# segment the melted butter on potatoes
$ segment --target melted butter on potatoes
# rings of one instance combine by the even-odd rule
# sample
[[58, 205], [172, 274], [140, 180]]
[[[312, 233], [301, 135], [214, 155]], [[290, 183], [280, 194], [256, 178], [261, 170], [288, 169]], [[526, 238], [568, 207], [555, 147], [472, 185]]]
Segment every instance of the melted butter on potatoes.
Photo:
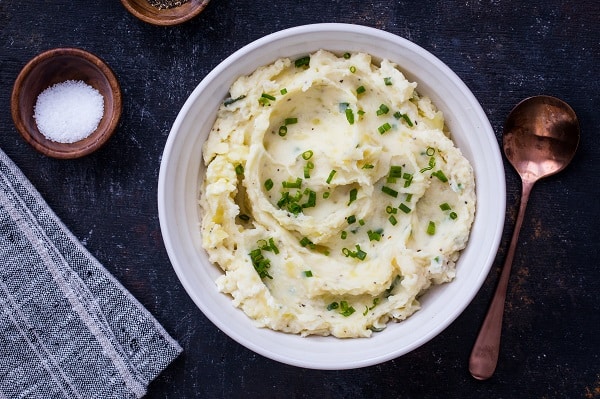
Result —
[[417, 95], [415, 83], [408, 82], [396, 65], [384, 59], [376, 65], [368, 54], [358, 53], [336, 55], [323, 50], [297, 60], [281, 59], [239, 79], [230, 87], [230, 97], [224, 102], [202, 151], [206, 169], [199, 196], [203, 245], [212, 261], [225, 271], [217, 281], [218, 290], [231, 295], [234, 303], [261, 326], [290, 333], [332, 335], [339, 337], [368, 337], [391, 321], [401, 321], [419, 309], [419, 296], [433, 284], [449, 283], [455, 276], [455, 261], [466, 244], [475, 211], [475, 189], [473, 169], [445, 132], [443, 116], [428, 99]]

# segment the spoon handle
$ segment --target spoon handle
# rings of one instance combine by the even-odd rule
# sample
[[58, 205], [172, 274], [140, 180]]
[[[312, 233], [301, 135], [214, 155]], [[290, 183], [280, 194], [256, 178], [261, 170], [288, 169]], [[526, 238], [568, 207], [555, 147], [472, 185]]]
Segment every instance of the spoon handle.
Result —
[[508, 283], [512, 264], [521, 227], [530, 193], [535, 181], [528, 181], [522, 180], [522, 191], [520, 207], [508, 252], [506, 257], [495, 293], [471, 353], [469, 361], [469, 369], [472, 376], [477, 379], [482, 380], [490, 378], [494, 373], [498, 360], [503, 314]]

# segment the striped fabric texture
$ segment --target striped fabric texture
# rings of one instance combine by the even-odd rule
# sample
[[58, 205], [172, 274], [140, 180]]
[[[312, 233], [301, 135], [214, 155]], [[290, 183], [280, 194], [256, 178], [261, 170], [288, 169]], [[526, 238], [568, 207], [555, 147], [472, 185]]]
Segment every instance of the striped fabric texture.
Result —
[[148, 384], [181, 353], [182, 349], [153, 317], [80, 243], [51, 210], [36, 190], [8, 157], [0, 149], [0, 398], [138, 398], [145, 395]]

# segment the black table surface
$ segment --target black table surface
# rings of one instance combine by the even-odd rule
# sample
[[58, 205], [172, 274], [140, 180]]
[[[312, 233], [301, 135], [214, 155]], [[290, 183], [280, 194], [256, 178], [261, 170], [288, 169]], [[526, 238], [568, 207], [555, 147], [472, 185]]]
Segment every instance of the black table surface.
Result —
[[[199, 17], [176, 27], [157, 27], [144, 23], [128, 13], [118, 0], [104, 1], [45, 0], [41, 1], [0, 0], [0, 147], [11, 157], [73, 233], [158, 320], [185, 350], [149, 387], [148, 398], [242, 397], [249, 398], [293, 397], [298, 398], [518, 398], [600, 398], [600, 228], [600, 172], [600, 86], [598, 78], [600, 59], [600, 6], [596, 0], [533, 0], [529, 1], [491, 0], [431, 1], [320, 0], [290, 1], [213, 0]], [[216, 328], [192, 302], [175, 275], [162, 242], [157, 209], [157, 182], [162, 152], [173, 121], [187, 97], [208, 72], [237, 49], [262, 36], [288, 27], [319, 22], [355, 23], [375, 27], [409, 39], [437, 56], [460, 76], [483, 106], [501, 144], [503, 120], [517, 101], [536, 94], [549, 94], [566, 100], [579, 116], [582, 135], [576, 158], [562, 173], [538, 182], [531, 196], [508, 289], [499, 367], [492, 379], [482, 382], [471, 378], [466, 361], [492, 296], [514, 224], [521, 190], [519, 178], [506, 161], [507, 207], [505, 230], [492, 270], [479, 293], [459, 318], [433, 340], [400, 358], [366, 368], [335, 371], [319, 371], [280, 364], [244, 348]], [[83, 48], [103, 58], [118, 75], [124, 98], [123, 116], [114, 137], [98, 152], [76, 160], [56, 160], [39, 154], [19, 136], [10, 116], [10, 94], [16, 76], [27, 61], [44, 50], [62, 46]]]

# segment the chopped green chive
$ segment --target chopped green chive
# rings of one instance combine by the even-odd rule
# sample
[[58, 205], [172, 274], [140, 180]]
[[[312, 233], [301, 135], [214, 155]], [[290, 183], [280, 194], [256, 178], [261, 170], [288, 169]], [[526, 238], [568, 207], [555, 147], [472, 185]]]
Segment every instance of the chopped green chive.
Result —
[[402, 167], [400, 166], [395, 165], [391, 165], [390, 168], [388, 175], [390, 177], [394, 178], [398, 178], [402, 177]]
[[370, 164], [366, 164], [362, 166], [362, 169], [373, 169], [374, 167], [374, 165]]
[[[433, 148], [429, 147], [427, 150], [426, 154], [430, 156], [428, 163], [428, 166], [421, 169], [420, 172], [421, 173], [426, 172], [424, 171], [430, 170], [435, 166], [436, 162], [436, 160], [434, 156], [432, 155], [436, 152], [435, 151]], [[430, 154], [431, 152], [431, 156]]]
[[407, 214], [411, 212], [411, 209], [403, 203], [402, 202], [398, 208], [402, 211]]
[[361, 249], [359, 245], [358, 244], [354, 247], [356, 247], [356, 251], [353, 251], [345, 247], [342, 250], [343, 255], [347, 257], [358, 258], [356, 259], [362, 260], [366, 259], [367, 253]]
[[357, 199], [357, 191], [359, 191], [355, 188], [354, 188], [350, 190], [349, 197], [350, 197], [349, 201], [347, 205], [349, 205]]
[[389, 107], [384, 104], [381, 104], [376, 112], [376, 115], [380, 116], [388, 113], [389, 111]]
[[356, 68], [355, 66], [351, 66], [349, 69], [351, 73], [355, 73], [356, 72]]
[[284, 137], [287, 133], [288, 130], [287, 125], [294, 124], [298, 123], [298, 119], [294, 117], [289, 117], [291, 118], [285, 118], [284, 123], [279, 129], [278, 134], [282, 137]]
[[355, 312], [355, 309], [351, 306], [348, 305], [347, 301], [341, 301], [340, 304], [340, 313], [345, 317], [347, 317], [351, 315]]
[[316, 192], [309, 190], [308, 193], [308, 199], [306, 203], [302, 204], [302, 208], [316, 207]]
[[347, 237], [347, 233], [346, 231], [342, 231], [341, 234], [341, 239], [346, 239]]
[[388, 205], [386, 208], [386, 213], [391, 214], [395, 214], [397, 213], [397, 209], [396, 208], [391, 206], [392, 205]]
[[363, 313], [363, 316], [365, 316], [367, 315], [369, 311], [373, 310], [377, 305], [379, 303], [380, 299], [381, 298], [377, 297], [373, 299], [372, 305], [371, 307], [365, 306], [366, 309], [365, 310]]
[[235, 167], [235, 171], [237, 175], [243, 175], [244, 173], [244, 169], [243, 165], [239, 164]]
[[398, 196], [398, 191], [395, 190], [391, 188], [386, 186], [382, 186], [382, 192], [383, 192], [395, 198]]
[[308, 165], [307, 164], [304, 168], [303, 173], [304, 178], [307, 179], [311, 177], [310, 173], [311, 167], [310, 169]]
[[413, 123], [410, 119], [407, 114], [402, 114], [402, 113], [398, 111], [393, 114], [393, 116], [397, 119], [403, 119], [409, 127], [413, 127], [414, 126]]
[[[451, 210], [451, 206], [447, 203], [444, 203], [440, 205], [440, 209], [443, 211], [449, 211]], [[453, 211], [449, 213], [449, 215], [450, 219], [454, 220], [457, 219], [458, 216], [456, 212]]]
[[432, 235], [434, 235], [436, 230], [436, 226], [434, 222], [433, 221], [429, 221], [428, 225], [426, 230], [427, 234]]
[[381, 234], [381, 233], [382, 232], [369, 230], [367, 233], [370, 241], [380, 241], [382, 235]]
[[413, 175], [408, 173], [404, 173], [403, 176], [404, 180], [405, 178], [404, 188], [405, 188], [409, 187], [412, 183], [413, 177]]
[[264, 182], [264, 186], [267, 191], [269, 191], [273, 188], [274, 184], [272, 180], [272, 179], [269, 178]]
[[307, 246], [311, 247], [314, 246], [314, 245], [311, 240], [306, 237], [303, 237], [299, 242], [302, 247], [307, 247]]
[[355, 253], [357, 258], [361, 260], [363, 260], [366, 258], [367, 254], [366, 252], [362, 250], [358, 244], [356, 246], [357, 250]]
[[334, 310], [339, 308], [339, 303], [337, 302], [333, 302], [331, 303], [327, 306], [327, 310], [329, 311]]
[[[290, 196], [290, 192], [286, 191], [282, 192], [282, 195], [280, 199], [277, 203], [277, 205], [280, 209], [284, 209], [292, 214], [297, 216], [298, 214], [302, 212], [303, 207], [298, 203], [303, 195], [302, 191], [298, 190], [294, 196]], [[310, 190], [308, 190], [309, 198], [309, 206], [311, 201], [310, 194], [309, 195]]]
[[289, 197], [290, 199], [289, 192], [284, 192], [283, 191], [282, 196], [278, 202], [277, 201], [277, 206], [280, 208], [282, 208], [287, 204], [289, 203]]
[[349, 124], [352, 125], [354, 124], [354, 114], [351, 108], [346, 108], [345, 112], [346, 118]]
[[349, 59], [351, 56], [352, 55], [348, 52], [346, 52], [343, 54], [343, 58], [345, 59]]
[[302, 157], [304, 160], [308, 160], [313, 156], [313, 152], [312, 150], [308, 150], [302, 153]]
[[325, 199], [329, 198], [330, 194], [331, 193], [327, 191], [323, 193], [322, 197]]
[[403, 279], [404, 278], [400, 275], [396, 275], [390, 287], [385, 290], [384, 295], [386, 298], [392, 295], [394, 289]]
[[429, 156], [433, 156], [435, 153], [435, 149], [431, 147], [428, 147], [426, 151], [426, 155]]
[[311, 270], [307, 270], [305, 271], [304, 272], [304, 276], [307, 277], [313, 277], [313, 274]]
[[351, 215], [346, 218], [348, 224], [352, 224], [356, 222], [356, 217], [355, 215]]
[[302, 212], [302, 207], [297, 203], [293, 202], [288, 205], [288, 211], [293, 214], [296, 215], [297, 215]]
[[448, 182], [448, 180], [446, 176], [445, 175], [442, 170], [439, 170], [431, 174], [436, 177], [442, 182]]
[[388, 86], [392, 85], [392, 81], [391, 77], [385, 77], [384, 80], [385, 85]]
[[298, 59], [296, 59], [294, 63], [296, 67], [308, 67], [310, 63], [310, 56], [306, 56]]
[[261, 96], [261, 98], [264, 98], [268, 100], [275, 101], [276, 99], [277, 98], [271, 95], [266, 93], [262, 93]]
[[395, 226], [397, 223], [397, 219], [393, 216], [395, 215], [390, 215], [390, 217], [388, 219], [391, 224]]
[[334, 168], [330, 173], [326, 181], [327, 184], [330, 184], [333, 178], [336, 173], [336, 171]]
[[413, 194], [412, 193], [408, 193], [406, 197], [406, 202], [411, 202]]
[[268, 242], [269, 242], [269, 246], [272, 251], [276, 254], [279, 254], [279, 250], [277, 246], [275, 245], [274, 241], [275, 240], [271, 237]]
[[226, 106], [230, 105], [236, 102], [245, 98], [247, 96], [245, 95], [240, 95], [239, 97], [235, 98], [229, 98], [224, 101], [223, 104]]
[[302, 179], [298, 177], [296, 180], [292, 182], [284, 181], [282, 183], [283, 188], [301, 188]]
[[361, 85], [362, 86], [360, 86], [356, 89], [356, 93], [359, 95], [365, 93], [366, 91], [365, 87]]
[[280, 94], [283, 95], [287, 94], [287, 92], [288, 92], [286, 88], [282, 88], [280, 91]]
[[383, 134], [388, 131], [391, 130], [392, 126], [388, 123], [387, 122], [382, 125], [378, 127], [378, 130], [380, 134]]
[[260, 278], [264, 278], [266, 277], [272, 279], [273, 277], [267, 272], [270, 267], [270, 260], [264, 257], [260, 248], [258, 248], [253, 250], [249, 253], [252, 263]]

